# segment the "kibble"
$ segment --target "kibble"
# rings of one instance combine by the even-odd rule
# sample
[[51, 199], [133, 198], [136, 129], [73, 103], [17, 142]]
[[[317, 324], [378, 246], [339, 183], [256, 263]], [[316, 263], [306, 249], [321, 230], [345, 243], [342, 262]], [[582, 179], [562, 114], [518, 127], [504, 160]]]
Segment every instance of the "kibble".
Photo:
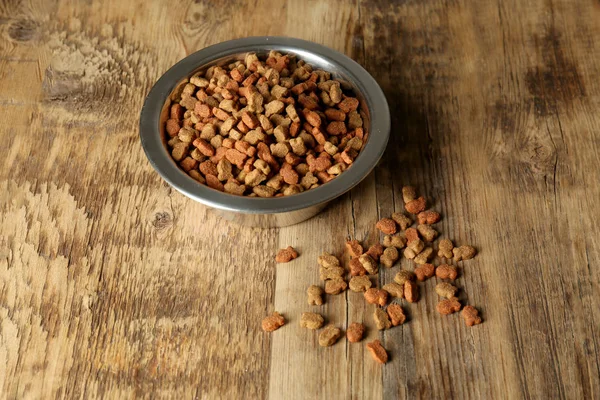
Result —
[[367, 344], [367, 348], [375, 361], [381, 364], [387, 363], [388, 359], [388, 355], [385, 349], [379, 340], [374, 341]]
[[319, 329], [323, 325], [324, 321], [323, 316], [317, 313], [307, 312], [303, 312], [301, 317], [300, 324], [301, 327], [310, 329], [315, 330]]
[[406, 321], [406, 316], [402, 308], [399, 304], [389, 304], [386, 311], [393, 326], [397, 326], [402, 324]]
[[266, 317], [262, 320], [262, 329], [266, 332], [271, 332], [277, 330], [285, 324], [285, 320], [283, 316], [279, 313], [275, 311], [270, 315]]
[[288, 247], [284, 249], [280, 249], [276, 256], [276, 262], [281, 263], [286, 263], [298, 257], [298, 253], [297, 252], [292, 246], [288, 246]]
[[392, 323], [388, 315], [384, 310], [380, 308], [376, 308], [373, 315], [374, 321], [376, 326], [378, 330], [382, 330], [389, 329], [392, 327]]
[[338, 328], [331, 324], [323, 329], [319, 335], [318, 341], [320, 346], [325, 347], [331, 346], [336, 343], [338, 339], [342, 336], [342, 331]]
[[477, 309], [472, 306], [468, 305], [463, 308], [463, 309], [461, 314], [464, 319], [467, 326], [472, 326], [477, 325], [482, 323], [482, 320]]
[[354, 322], [349, 325], [349, 326], [346, 333], [348, 341], [352, 343], [356, 343], [361, 341], [363, 337], [365, 330], [365, 326], [360, 323]]

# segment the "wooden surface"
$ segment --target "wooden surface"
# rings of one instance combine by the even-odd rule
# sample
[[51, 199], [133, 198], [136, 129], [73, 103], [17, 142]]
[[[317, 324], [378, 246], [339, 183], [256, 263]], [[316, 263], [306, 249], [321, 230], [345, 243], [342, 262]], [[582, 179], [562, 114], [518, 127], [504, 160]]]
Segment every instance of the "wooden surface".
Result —
[[[465, 1], [212, 1], [100, 2], [4, 0], [0, 2], [0, 209], [0, 390], [1, 398], [284, 398], [377, 399], [410, 398], [600, 398], [600, 4], [597, 0]], [[317, 217], [291, 228], [264, 230], [236, 227], [208, 214], [204, 208], [169, 188], [150, 167], [139, 144], [137, 122], [143, 99], [156, 79], [172, 64], [199, 48], [227, 39], [266, 34], [294, 36], [318, 42], [348, 54], [369, 70], [385, 90], [393, 116], [392, 138], [384, 158], [371, 177]], [[317, 347], [316, 335], [298, 326], [299, 313], [307, 310], [305, 288], [319, 280], [315, 257], [324, 250], [340, 253], [347, 235], [372, 243], [379, 239], [372, 226], [378, 217], [402, 209], [401, 186], [414, 183], [445, 217], [439, 226], [446, 237], [477, 246], [481, 253], [462, 270], [463, 299], [480, 307], [486, 323], [467, 329], [458, 315], [442, 318], [435, 311], [434, 279], [423, 284], [424, 299], [409, 308], [410, 322], [381, 334], [370, 329], [367, 340], [380, 337], [392, 361], [384, 367], [374, 364], [363, 345], [348, 345], [344, 340], [327, 350]], [[355, 292], [329, 299], [321, 312], [341, 328], [353, 321], [371, 322], [371, 310]], [[286, 315], [290, 324], [270, 335], [260, 331], [260, 319], [274, 308]], [[303, 255], [291, 264], [274, 265], [277, 248], [294, 244]], [[381, 275], [380, 283], [390, 282], [398, 267]]]

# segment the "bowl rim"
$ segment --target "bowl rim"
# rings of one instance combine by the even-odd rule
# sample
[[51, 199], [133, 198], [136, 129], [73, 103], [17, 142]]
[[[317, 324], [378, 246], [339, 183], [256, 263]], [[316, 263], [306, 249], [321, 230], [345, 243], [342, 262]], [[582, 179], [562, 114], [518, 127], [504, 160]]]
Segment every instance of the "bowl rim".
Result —
[[[390, 117], [389, 108], [384, 93], [373, 77], [359, 64], [344, 54], [317, 43], [295, 38], [271, 36], [257, 36], [231, 40], [215, 44], [195, 52], [176, 63], [163, 74], [153, 86], [144, 102], [141, 113], [139, 127], [142, 146], [150, 163], [166, 182], [183, 194], [203, 204], [224, 210], [255, 214], [268, 214], [294, 211], [330, 201], [355, 187], [372, 171], [384, 153], [390, 135]], [[349, 169], [331, 181], [316, 188], [293, 195], [274, 198], [264, 198], [232, 195], [211, 188], [194, 180], [173, 161], [161, 137], [160, 124], [161, 113], [168, 98], [177, 84], [203, 66], [215, 60], [235, 54], [267, 50], [275, 50], [295, 53], [302, 59], [302, 53], [311, 54], [332, 64], [355, 85], [362, 95], [369, 110], [370, 120], [369, 138], [355, 161]]]

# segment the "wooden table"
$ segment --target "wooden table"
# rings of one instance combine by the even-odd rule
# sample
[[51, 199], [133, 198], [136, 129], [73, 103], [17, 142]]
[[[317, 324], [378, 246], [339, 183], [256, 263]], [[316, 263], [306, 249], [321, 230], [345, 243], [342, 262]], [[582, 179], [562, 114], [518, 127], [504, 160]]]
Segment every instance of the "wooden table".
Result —
[[[0, 1], [0, 137], [5, 146], [0, 161], [0, 387], [1, 398], [169, 397], [174, 398], [429, 398], [600, 398], [600, 30], [600, 2], [591, 0], [470, 2], [464, 1], [194, 1], [18, 2]], [[370, 177], [314, 219], [290, 228], [263, 230], [234, 226], [211, 215], [201, 206], [170, 189], [148, 164], [139, 142], [137, 124], [142, 101], [157, 78], [175, 62], [203, 46], [248, 35], [288, 35], [318, 42], [348, 54], [372, 73], [387, 94], [393, 118], [392, 138], [383, 160]], [[323, 250], [341, 253], [347, 235], [371, 243], [380, 239], [373, 222], [402, 208], [401, 186], [415, 184], [444, 216], [439, 226], [444, 236], [477, 246], [480, 254], [461, 269], [462, 300], [480, 307], [485, 323], [468, 329], [458, 315], [443, 317], [436, 313], [435, 278], [422, 284], [422, 301], [406, 306], [411, 321], [381, 334], [370, 328], [366, 340], [380, 338], [392, 357], [385, 367], [373, 363], [363, 344], [349, 345], [344, 339], [331, 348], [319, 348], [315, 333], [298, 327], [300, 313], [307, 310], [305, 287], [319, 282], [316, 258]], [[356, 292], [330, 297], [320, 311], [341, 328], [356, 320], [372, 325], [371, 309]], [[260, 319], [274, 309], [284, 313], [290, 324], [271, 334], [260, 331]], [[274, 264], [276, 249], [296, 245], [302, 256], [290, 264]], [[381, 273], [380, 283], [390, 282], [399, 266]]]

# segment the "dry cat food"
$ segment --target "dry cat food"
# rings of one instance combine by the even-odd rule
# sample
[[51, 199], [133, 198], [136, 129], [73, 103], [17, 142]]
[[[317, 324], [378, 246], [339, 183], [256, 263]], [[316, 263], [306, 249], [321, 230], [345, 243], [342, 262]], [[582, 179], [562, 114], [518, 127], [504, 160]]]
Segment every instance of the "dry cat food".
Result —
[[266, 317], [262, 320], [262, 329], [267, 332], [271, 332], [277, 330], [285, 324], [285, 320], [283, 316], [279, 313], [275, 311], [270, 315]]
[[187, 174], [196, 180], [214, 189], [236, 195], [268, 197], [293, 195], [322, 185], [337, 177], [350, 167], [362, 149], [368, 137], [366, 118], [359, 101], [346, 82], [334, 79], [329, 72], [315, 69], [294, 55], [272, 51], [264, 57], [250, 52], [244, 59], [227, 65], [210, 67], [204, 72], [196, 74], [186, 83], [181, 84], [171, 95], [170, 117], [165, 124], [171, 156]]
[[279, 250], [276, 256], [276, 262], [281, 263], [286, 263], [298, 257], [298, 253], [297, 252], [292, 246], [288, 246], [287, 248]]
[[388, 355], [386, 351], [379, 340], [374, 341], [367, 344], [367, 348], [371, 354], [374, 360], [381, 364], [385, 364], [388, 360]]
[[[349, 287], [352, 293], [346, 295], [347, 300], [362, 295], [365, 301], [373, 306], [372, 323], [376, 329], [382, 331], [404, 324], [408, 319], [400, 302], [416, 303], [422, 295], [423, 282], [433, 278], [437, 280], [435, 291], [441, 298], [436, 307], [438, 313], [444, 315], [454, 314], [462, 310], [461, 315], [468, 327], [483, 323], [478, 310], [470, 305], [463, 307], [457, 296], [460, 288], [444, 280], [455, 281], [458, 277], [457, 262], [473, 258], [478, 253], [474, 247], [466, 245], [455, 247], [450, 239], [440, 238], [440, 232], [431, 226], [440, 221], [442, 217], [438, 212], [426, 209], [427, 201], [423, 196], [418, 197], [414, 187], [403, 187], [402, 192], [407, 212], [416, 215], [417, 225], [413, 227], [415, 221], [403, 213], [396, 212], [389, 218], [381, 218], [374, 227], [383, 233], [382, 243], [375, 243], [368, 247], [356, 239], [347, 240], [345, 244], [347, 256], [339, 258], [332, 254], [325, 252], [318, 257], [319, 275], [324, 282], [325, 289], [315, 285], [310, 286], [307, 290], [309, 305], [320, 305], [324, 304], [323, 295], [336, 295], [343, 292]], [[301, 327], [319, 331], [318, 341], [321, 346], [332, 346], [343, 335], [342, 330], [331, 324], [322, 329], [325, 319], [320, 313], [303, 312], [300, 321]], [[399, 269], [392, 282], [385, 283], [381, 289], [376, 286], [380, 279], [372, 280], [370, 276], [378, 274], [380, 264], [390, 268], [394, 267], [402, 256], [411, 261], [412, 269]], [[346, 335], [348, 342], [355, 343], [362, 340], [367, 328], [362, 323], [354, 322], [347, 327]], [[367, 344], [367, 348], [377, 362], [385, 364], [389, 358], [379, 339]], [[263, 330], [274, 330], [285, 323], [281, 315], [275, 313], [263, 320]], [[289, 247], [279, 251], [285, 255], [294, 249]], [[391, 304], [387, 305], [390, 296], [394, 298]], [[346, 282], [349, 271], [351, 279]], [[282, 260], [290, 257], [283, 255]]]

